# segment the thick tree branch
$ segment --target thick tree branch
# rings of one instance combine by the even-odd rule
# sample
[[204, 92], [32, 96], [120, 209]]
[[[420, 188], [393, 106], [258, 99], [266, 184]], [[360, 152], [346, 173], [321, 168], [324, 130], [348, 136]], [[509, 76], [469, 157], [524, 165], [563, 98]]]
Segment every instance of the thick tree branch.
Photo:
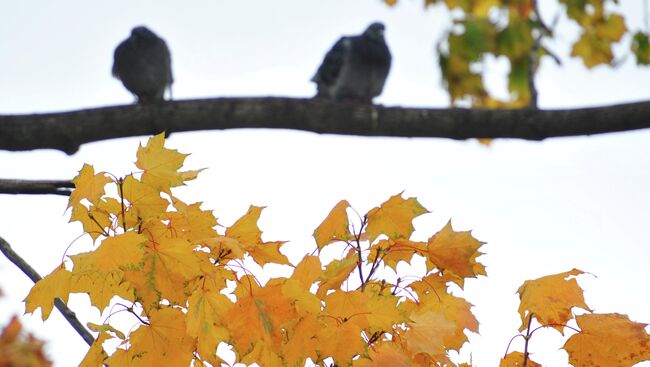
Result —
[[76, 152], [81, 144], [115, 138], [156, 134], [162, 131], [173, 132], [214, 129], [257, 128], [294, 129], [321, 133], [366, 136], [417, 137], [436, 137], [456, 139], [481, 138], [515, 138], [531, 140], [541, 140], [552, 137], [588, 135], [646, 128], [650, 127], [650, 102], [633, 103], [593, 108], [554, 110], [523, 109], [513, 110], [403, 108], [339, 103], [310, 99], [268, 97], [264, 98], [224, 98], [167, 102], [160, 105], [135, 105], [108, 107], [58, 113], [8, 116], [0, 116], [0, 149], [14, 151], [41, 149], [57, 149], [70, 154]]
[[[20, 257], [2, 237], [0, 237], [0, 250], [3, 254], [35, 283], [42, 279], [42, 278], [24, 259]], [[79, 335], [81, 336], [88, 345], [92, 345], [94, 341], [94, 337], [90, 333], [81, 323], [77, 318], [75, 313], [67, 307], [67, 306], [61, 299], [56, 298], [54, 303], [56, 307]]]
[[75, 186], [71, 181], [59, 180], [30, 180], [8, 179], [0, 179], [0, 194], [51, 194], [69, 196], [72, 190]]

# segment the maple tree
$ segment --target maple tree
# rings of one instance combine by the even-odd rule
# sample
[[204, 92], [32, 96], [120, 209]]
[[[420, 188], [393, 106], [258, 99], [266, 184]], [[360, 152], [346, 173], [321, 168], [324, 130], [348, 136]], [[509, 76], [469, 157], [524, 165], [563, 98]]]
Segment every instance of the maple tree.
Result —
[[[559, 64], [561, 60], [546, 42], [559, 36], [556, 30], [559, 13], [551, 24], [543, 19], [536, 0], [483, 0], [469, 1], [447, 0], [424, 0], [425, 7], [442, 3], [451, 10], [454, 17], [454, 26], [449, 29], [437, 47], [440, 57], [439, 62], [446, 85], [453, 103], [469, 98], [473, 106], [493, 108], [536, 106], [537, 92], [534, 85], [534, 77], [542, 57], [549, 57]], [[650, 54], [649, 29], [630, 31], [624, 17], [616, 8], [617, 0], [558, 0], [568, 19], [579, 27], [580, 36], [571, 47], [571, 56], [579, 58], [588, 69], [600, 65], [614, 65], [619, 61], [614, 58], [613, 46], [626, 34], [630, 32], [632, 39], [628, 53], [634, 57], [638, 65], [650, 65]], [[511, 66], [507, 76], [510, 95], [507, 100], [496, 99], [486, 90], [482, 77], [484, 70], [482, 66], [489, 55], [497, 57], [504, 56]], [[383, 0], [390, 6], [397, 4], [399, 0]]]
[[[186, 155], [164, 147], [164, 134], [153, 137], [138, 149], [136, 165], [141, 171], [118, 178], [85, 164], [74, 181], [76, 187], [70, 196], [71, 221], [78, 221], [97, 245], [94, 251], [71, 255], [32, 288], [25, 300], [27, 313], [40, 309], [43, 320], [49, 317], [56, 297], [66, 302], [71, 293], [87, 294], [92, 305], [101, 311], [116, 305], [129, 313], [136, 326], [121, 330], [108, 319], [87, 326], [98, 335], [80, 366], [220, 365], [224, 362], [216, 352], [220, 344], [227, 345], [235, 352], [237, 362], [267, 366], [303, 366], [307, 363], [326, 366], [457, 366], [448, 353], [459, 350], [468, 341], [467, 332], [478, 332], [479, 325], [470, 303], [456, 294], [469, 278], [488, 275], [478, 258], [483, 244], [468, 231], [455, 231], [450, 222], [423, 242], [412, 239], [414, 219], [429, 212], [416, 198], [403, 198], [401, 192], [361, 216], [344, 200], [338, 202], [313, 233], [315, 243], [294, 266], [281, 251], [284, 241], [265, 241], [257, 224], [264, 207], [253, 206], [236, 222], [222, 230], [212, 212], [201, 208], [201, 203], [187, 204], [173, 194], [174, 188], [196, 178], [200, 170], [181, 171]], [[577, 269], [524, 282], [519, 289], [523, 352], [511, 350], [510, 344], [500, 366], [534, 366], [527, 349], [537, 329], [546, 328], [572, 332], [564, 347], [573, 366], [628, 366], [650, 359], [650, 338], [643, 324], [632, 322], [624, 315], [591, 313], [575, 278], [585, 273]], [[251, 264], [276, 264], [294, 268], [289, 277], [272, 277], [264, 283], [251, 269]], [[400, 276], [399, 263], [409, 264], [424, 260], [419, 277]], [[338, 246], [340, 255], [325, 264], [321, 254]], [[577, 317], [574, 309], [583, 309]]]

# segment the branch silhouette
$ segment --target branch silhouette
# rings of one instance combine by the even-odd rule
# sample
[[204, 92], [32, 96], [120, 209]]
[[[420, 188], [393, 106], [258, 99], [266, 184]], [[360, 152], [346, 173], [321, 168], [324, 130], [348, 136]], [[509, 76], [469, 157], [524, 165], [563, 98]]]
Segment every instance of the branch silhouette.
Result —
[[[10, 244], [1, 237], [0, 238], [0, 250], [5, 256], [9, 260], [15, 265], [35, 283], [43, 278], [21, 257], [11, 248]], [[95, 339], [92, 335], [77, 318], [75, 313], [60, 299], [56, 298], [54, 303], [56, 308], [60, 311], [63, 316], [73, 328], [84, 340], [89, 346], [92, 345]]]
[[39, 149], [56, 149], [73, 155], [82, 144], [116, 138], [157, 134], [163, 131], [170, 132], [251, 128], [291, 129], [330, 134], [395, 137], [432, 137], [456, 139], [483, 138], [513, 138], [539, 141], [550, 137], [579, 136], [650, 128], [650, 101], [588, 108], [553, 110], [525, 109], [505, 109], [501, 110], [449, 108], [443, 109], [392, 107], [333, 102], [316, 99], [304, 99], [280, 97], [259, 97], [255, 98], [221, 98], [164, 102], [160, 104], [115, 106], [56, 113], [0, 116], [0, 150], [21, 151]]
[[49, 194], [69, 196], [72, 190], [76, 186], [69, 180], [33, 180], [11, 179], [0, 179], [0, 194], [30, 194], [34, 195], [43, 194]]

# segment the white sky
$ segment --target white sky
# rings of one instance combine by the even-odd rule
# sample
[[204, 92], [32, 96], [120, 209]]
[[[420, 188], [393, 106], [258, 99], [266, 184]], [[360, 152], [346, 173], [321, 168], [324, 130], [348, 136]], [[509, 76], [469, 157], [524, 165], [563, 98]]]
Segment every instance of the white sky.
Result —
[[[468, 282], [465, 294], [481, 323], [480, 334], [471, 336], [472, 348], [465, 348], [477, 366], [496, 366], [518, 326], [516, 289], [524, 280], [578, 268], [596, 275], [580, 277], [588, 304], [598, 312], [620, 312], [639, 322], [650, 322], [650, 297], [645, 284], [650, 280], [648, 226], [650, 222], [650, 130], [588, 137], [552, 139], [541, 143], [507, 140], [496, 141], [489, 149], [473, 141], [323, 136], [297, 131], [233, 130], [173, 134], [167, 146], [192, 154], [187, 162], [190, 169], [210, 167], [178, 195], [189, 201], [200, 201], [228, 226], [252, 204], [267, 206], [260, 223], [267, 240], [291, 240], [289, 257], [294, 261], [313, 248], [312, 232], [338, 200], [347, 199], [362, 214], [400, 191], [417, 199], [433, 213], [416, 221], [417, 237], [434, 234], [451, 217], [456, 230], [472, 229], [475, 237], [488, 243], [483, 249], [489, 277]], [[448, 106], [449, 98], [441, 86], [434, 45], [450, 21], [439, 6], [424, 12], [421, 0], [405, 0], [393, 9], [376, 0], [209, 1], [177, 2], [172, 1], [50, 2], [24, 0], [0, 3], [0, 114], [58, 111], [131, 103], [132, 97], [110, 74], [114, 47], [128, 35], [132, 26], [144, 24], [166, 39], [172, 51], [175, 99], [227, 96], [312, 96], [316, 88], [309, 81], [325, 53], [341, 35], [358, 33], [374, 20], [384, 21], [394, 63], [384, 92], [377, 102], [393, 106]], [[589, 106], [650, 99], [650, 70], [635, 67], [631, 59], [615, 70], [603, 66], [587, 72], [577, 60], [568, 60], [568, 43], [576, 38], [575, 28], [564, 22], [553, 49], [566, 60], [561, 68], [546, 59], [537, 78], [542, 108]], [[69, 224], [65, 197], [0, 195], [0, 234], [42, 274], [48, 274], [60, 261], [66, 247], [82, 233], [79, 225]], [[86, 161], [117, 176], [131, 172], [139, 138], [87, 144], [72, 158], [54, 150], [18, 153], [0, 152], [0, 178], [71, 179]], [[44, 325], [39, 315], [22, 317], [30, 330], [48, 341], [48, 352], [57, 367], [77, 365], [88, 348], [56, 311]], [[0, 326], [25, 307], [20, 303], [31, 286], [30, 281], [6, 260], [0, 258], [0, 284], [6, 296], [0, 300]], [[566, 366], [566, 355], [556, 351], [564, 342], [549, 331], [548, 338], [532, 339], [533, 359], [549, 366]], [[492, 90], [504, 94], [503, 61], [492, 63], [486, 78]], [[643, 22], [641, 1], [621, 2], [634, 30]], [[83, 296], [71, 303], [83, 321], [102, 322]], [[544, 2], [547, 19], [554, 17], [555, 2]], [[79, 241], [71, 251], [84, 249]]]

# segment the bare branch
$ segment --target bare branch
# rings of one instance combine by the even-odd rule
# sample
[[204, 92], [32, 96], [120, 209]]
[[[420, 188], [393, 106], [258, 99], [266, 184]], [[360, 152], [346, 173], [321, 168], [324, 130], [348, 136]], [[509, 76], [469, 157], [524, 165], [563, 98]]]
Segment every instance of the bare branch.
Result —
[[552, 137], [589, 135], [646, 128], [650, 127], [650, 102], [630, 103], [603, 107], [557, 110], [520, 109], [513, 110], [404, 108], [329, 102], [320, 100], [274, 97], [260, 98], [224, 98], [167, 102], [159, 105], [134, 105], [107, 107], [68, 112], [28, 115], [0, 116], [0, 149], [14, 151], [41, 149], [57, 149], [72, 155], [84, 143], [123, 137], [150, 135], [164, 131], [173, 132], [216, 129], [251, 128], [293, 129], [329, 134], [401, 137], [436, 137], [456, 139], [481, 138], [514, 138], [532, 140], [541, 140]]
[[71, 181], [61, 180], [30, 180], [8, 179], [0, 179], [0, 194], [51, 194], [69, 196], [72, 190], [75, 186]]
[[[23, 258], [18, 255], [4, 239], [0, 236], [0, 250], [3, 254], [35, 283], [42, 279], [42, 278]], [[94, 337], [90, 333], [81, 323], [77, 318], [75, 313], [67, 307], [67, 306], [61, 299], [57, 298], [55, 300], [55, 306], [74, 329], [84, 340], [88, 345], [92, 345], [94, 341]]]

